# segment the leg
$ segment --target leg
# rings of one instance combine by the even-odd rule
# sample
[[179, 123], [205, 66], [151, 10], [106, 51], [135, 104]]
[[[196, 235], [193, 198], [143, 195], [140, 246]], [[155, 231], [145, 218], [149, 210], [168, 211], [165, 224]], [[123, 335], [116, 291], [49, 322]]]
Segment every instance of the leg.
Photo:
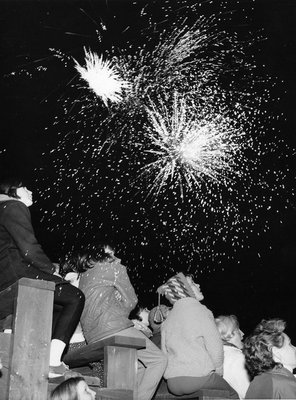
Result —
[[119, 332], [118, 333], [119, 335], [124, 336], [138, 337], [146, 339], [146, 349], [141, 349], [137, 351], [138, 361], [138, 400], [150, 400], [153, 396], [162, 377], [167, 363], [167, 358], [157, 346], [152, 343], [142, 332], [132, 327]]
[[68, 344], [79, 322], [81, 314], [83, 310], [85, 298], [82, 292], [78, 289], [70, 284], [66, 283], [67, 284], [57, 284], [55, 288], [54, 297], [54, 302], [60, 309], [54, 325], [53, 329], [50, 353], [50, 366], [52, 367], [50, 371], [50, 377], [54, 377], [57, 374], [62, 374], [65, 368], [64, 363], [62, 366], [61, 358], [65, 348]]
[[57, 319], [55, 323], [54, 330], [52, 336], [53, 339], [58, 339], [68, 344], [79, 322], [81, 314], [83, 310], [85, 299], [84, 294], [77, 288], [72, 285], [67, 283], [68, 284], [60, 284], [56, 285], [54, 296], [54, 304], [61, 306], [59, 314]]

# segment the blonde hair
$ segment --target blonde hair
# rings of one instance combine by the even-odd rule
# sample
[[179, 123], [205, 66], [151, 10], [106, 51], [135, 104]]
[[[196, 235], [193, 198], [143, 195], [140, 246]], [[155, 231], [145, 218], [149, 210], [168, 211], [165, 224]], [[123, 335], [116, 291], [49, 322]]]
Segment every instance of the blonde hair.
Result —
[[222, 340], [229, 341], [233, 336], [235, 331], [239, 330], [239, 325], [237, 317], [235, 315], [231, 315], [227, 316], [221, 315], [215, 319], [216, 324], [221, 336]]

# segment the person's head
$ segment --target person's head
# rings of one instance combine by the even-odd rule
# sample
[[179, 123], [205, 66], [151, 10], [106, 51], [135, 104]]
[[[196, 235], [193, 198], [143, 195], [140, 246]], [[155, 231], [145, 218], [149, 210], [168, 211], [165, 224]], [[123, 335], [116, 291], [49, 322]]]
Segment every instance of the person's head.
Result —
[[264, 372], [272, 369], [277, 366], [283, 366], [292, 371], [296, 366], [296, 348], [292, 345], [289, 337], [284, 332], [287, 323], [280, 319], [271, 319], [269, 320], [262, 320], [256, 327], [253, 333], [245, 340], [243, 352], [244, 352], [247, 366], [251, 374], [255, 376]]
[[242, 350], [243, 346], [242, 340], [244, 335], [242, 331], [240, 330], [238, 320], [236, 316], [235, 315], [231, 315], [227, 316], [221, 315], [215, 319], [216, 324], [221, 336], [222, 340], [226, 342], [230, 343]]
[[186, 275], [186, 278], [188, 283], [194, 294], [196, 299], [200, 301], [204, 299], [203, 293], [202, 293], [200, 289], [200, 285], [199, 284], [194, 282], [192, 275]]
[[114, 255], [109, 253], [108, 248], [106, 252], [106, 244], [101, 244], [90, 245], [82, 250], [68, 253], [60, 262], [60, 272], [61, 276], [65, 276], [71, 272], [75, 272], [79, 274], [79, 275], [84, 272], [91, 268], [93, 268], [96, 263], [101, 262], [112, 262], [114, 259]]
[[80, 377], [74, 377], [66, 380], [61, 383], [52, 391], [51, 396], [51, 400], [94, 400], [96, 396], [95, 392], [89, 388], [84, 378]]
[[174, 304], [176, 301], [186, 297], [192, 297], [200, 301], [205, 298], [200, 290], [200, 286], [194, 282], [191, 275], [185, 275], [182, 273], [177, 273], [164, 284], [157, 289], [157, 292], [164, 295], [171, 304]]
[[24, 203], [28, 207], [32, 205], [32, 192], [26, 188], [26, 187], [21, 180], [12, 178], [10, 178], [0, 182], [0, 194], [4, 194], [12, 198], [20, 201]]
[[[162, 322], [166, 319], [171, 309], [172, 308], [165, 305], [161, 304], [160, 305], [155, 307], [150, 310], [148, 319], [150, 327], [152, 328], [153, 332], [159, 331], [161, 327]], [[161, 313], [161, 318], [156, 318], [156, 317], [158, 313]]]
[[138, 320], [140, 321], [147, 326], [149, 325], [149, 323], [148, 319], [149, 311], [147, 308], [142, 306], [138, 304], [131, 312], [129, 318], [132, 319]]

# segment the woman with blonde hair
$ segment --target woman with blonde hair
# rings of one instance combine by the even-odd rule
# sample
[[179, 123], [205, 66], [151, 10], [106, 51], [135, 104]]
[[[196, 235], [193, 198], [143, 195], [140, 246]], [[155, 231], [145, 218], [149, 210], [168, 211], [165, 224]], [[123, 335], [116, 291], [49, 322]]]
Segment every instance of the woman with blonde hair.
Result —
[[249, 376], [245, 364], [245, 358], [242, 351], [243, 345], [242, 339], [244, 334], [240, 329], [238, 320], [235, 315], [230, 315], [226, 316], [222, 315], [215, 319], [217, 327], [220, 333], [223, 344], [224, 355], [223, 370], [223, 377], [236, 391], [241, 399], [245, 399], [246, 392], [249, 386], [250, 382]]
[[66, 380], [61, 383], [55, 388], [51, 394], [50, 400], [95, 400], [96, 394], [93, 390], [90, 389], [83, 377], [73, 377]]

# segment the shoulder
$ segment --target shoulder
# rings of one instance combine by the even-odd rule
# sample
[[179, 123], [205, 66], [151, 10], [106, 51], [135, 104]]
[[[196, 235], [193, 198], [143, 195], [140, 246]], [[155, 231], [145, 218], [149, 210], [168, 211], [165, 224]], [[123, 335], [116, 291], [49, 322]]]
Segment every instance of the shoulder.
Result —
[[295, 386], [295, 390], [296, 388], [296, 379], [294, 375], [288, 370], [285, 368], [280, 368], [271, 372], [272, 377], [273, 381], [277, 384], [284, 383], [285, 385], [288, 384]]
[[11, 199], [12, 200], [2, 201], [1, 200], [0, 205], [2, 212], [3, 215], [12, 214], [30, 214], [29, 208], [23, 203], [22, 202], [17, 200]]
[[273, 385], [272, 374], [266, 372], [256, 376], [251, 382], [247, 391], [245, 399], [264, 398], [273, 398]]

